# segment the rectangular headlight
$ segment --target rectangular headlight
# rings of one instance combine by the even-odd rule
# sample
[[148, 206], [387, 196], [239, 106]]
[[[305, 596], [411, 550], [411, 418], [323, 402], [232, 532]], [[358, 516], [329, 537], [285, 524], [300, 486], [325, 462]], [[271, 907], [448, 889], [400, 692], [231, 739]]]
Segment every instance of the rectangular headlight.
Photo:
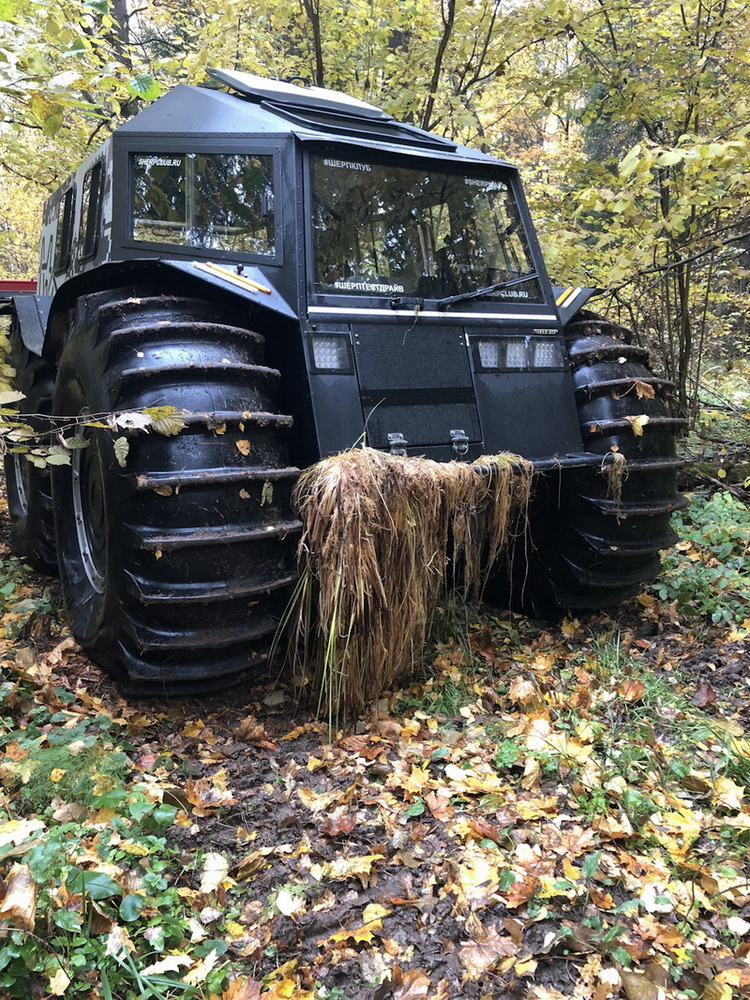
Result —
[[562, 366], [563, 362], [562, 352], [560, 342], [553, 340], [532, 340], [533, 347], [532, 362], [534, 368], [558, 368]]
[[313, 335], [311, 338], [314, 368], [319, 371], [346, 372], [351, 372], [351, 364], [348, 337], [339, 335]]
[[478, 339], [477, 346], [480, 364], [483, 369], [498, 369], [502, 367], [501, 343], [500, 339]]
[[522, 338], [508, 338], [505, 342], [505, 367], [509, 369], [523, 369], [527, 367], [527, 355], [526, 340]]

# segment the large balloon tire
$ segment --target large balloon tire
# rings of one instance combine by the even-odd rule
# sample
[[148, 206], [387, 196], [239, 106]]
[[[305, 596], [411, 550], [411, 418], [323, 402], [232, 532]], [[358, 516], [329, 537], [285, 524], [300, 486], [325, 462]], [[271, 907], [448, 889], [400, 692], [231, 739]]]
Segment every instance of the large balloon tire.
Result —
[[596, 465], [544, 473], [539, 479], [538, 515], [532, 525], [530, 568], [524, 583], [532, 608], [545, 611], [592, 610], [618, 605], [642, 591], [643, 585], [658, 574], [661, 552], [676, 541], [669, 519], [684, 503], [676, 488], [677, 472], [683, 463], [676, 456], [676, 434], [686, 421], [671, 416], [665, 399], [673, 384], [654, 376], [648, 365], [648, 351], [631, 343], [629, 331], [594, 313], [581, 311], [566, 328], [565, 333], [585, 452], [602, 458]]
[[[232, 684], [264, 661], [295, 578], [295, 537], [301, 527], [291, 511], [290, 492], [299, 470], [289, 466], [285, 437], [293, 421], [275, 409], [279, 372], [262, 365], [264, 338], [246, 328], [244, 314], [200, 300], [120, 290], [89, 295], [80, 299], [70, 334], [59, 363], [52, 411], [61, 418], [82, 415], [93, 421], [105, 414], [171, 405], [189, 414], [186, 428], [175, 435], [91, 426], [79, 428], [89, 446], [71, 450], [71, 466], [52, 469], [54, 509], [62, 589], [73, 634], [95, 661], [124, 675], [132, 687], [148, 693], [200, 693]], [[115, 450], [116, 438], [124, 438], [129, 448], [122, 468]]]
[[[10, 534], [11, 548], [26, 559], [36, 570], [54, 575], [57, 571], [56, 549], [49, 468], [38, 468], [23, 453], [7, 451], [4, 459], [7, 499], [11, 523]], [[55, 380], [54, 368], [48, 360], [32, 353], [23, 344], [16, 324], [11, 329], [9, 362], [16, 371], [15, 384], [25, 397], [19, 404], [19, 414], [40, 436], [41, 442], [47, 441], [51, 427], [50, 418]]]

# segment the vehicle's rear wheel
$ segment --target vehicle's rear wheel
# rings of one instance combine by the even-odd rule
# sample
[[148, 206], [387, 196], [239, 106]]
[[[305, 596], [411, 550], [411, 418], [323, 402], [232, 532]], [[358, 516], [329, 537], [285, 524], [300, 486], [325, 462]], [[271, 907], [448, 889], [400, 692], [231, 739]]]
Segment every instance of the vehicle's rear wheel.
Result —
[[[57, 564], [49, 468], [37, 468], [22, 454], [8, 451], [4, 459], [8, 505], [11, 522], [10, 542], [13, 549], [28, 560], [36, 569], [49, 574], [57, 573]], [[9, 362], [16, 371], [16, 386], [26, 396], [19, 404], [19, 412], [33, 429], [41, 434], [50, 431], [49, 421], [45, 419], [51, 412], [54, 383], [54, 368], [46, 359], [33, 354], [23, 345], [18, 329], [14, 327], [11, 332], [11, 347]]]
[[[174, 436], [83, 427], [87, 447], [73, 450], [71, 466], [53, 469], [53, 493], [62, 586], [73, 633], [96, 662], [125, 672], [135, 686], [152, 691], [197, 692], [231, 684], [242, 672], [264, 661], [295, 576], [293, 539], [300, 527], [290, 510], [290, 491], [299, 470], [290, 467], [284, 439], [292, 418], [276, 413], [275, 398], [280, 373], [263, 365], [263, 337], [247, 329], [241, 316], [203, 301], [120, 291], [88, 295], [79, 302], [73, 330], [60, 360], [54, 398], [54, 414], [90, 416], [169, 405], [188, 412], [187, 427]], [[114, 437], [127, 434], [129, 449], [123, 469], [117, 462]]]
[[629, 343], [629, 332], [592, 312], [580, 312], [565, 329], [585, 452], [601, 457], [600, 465], [546, 474], [541, 485], [544, 500], [533, 533], [535, 567], [528, 580], [532, 604], [563, 609], [594, 609], [615, 605], [638, 593], [644, 583], [659, 573], [659, 553], [676, 539], [670, 527], [670, 514], [683, 505], [676, 488], [676, 473], [682, 462], [675, 457], [675, 434], [685, 422], [670, 416], [664, 398], [672, 384], [654, 376], [648, 366], [648, 351]]

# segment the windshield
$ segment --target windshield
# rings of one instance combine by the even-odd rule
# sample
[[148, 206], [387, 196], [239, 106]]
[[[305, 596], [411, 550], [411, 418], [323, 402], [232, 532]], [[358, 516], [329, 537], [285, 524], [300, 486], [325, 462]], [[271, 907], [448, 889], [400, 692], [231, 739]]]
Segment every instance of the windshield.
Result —
[[[315, 291], [319, 293], [442, 298], [509, 281], [534, 271], [512, 190], [503, 180], [313, 155], [311, 159]], [[516, 286], [490, 292], [486, 297], [504, 301], [541, 301], [541, 290], [535, 278]]]

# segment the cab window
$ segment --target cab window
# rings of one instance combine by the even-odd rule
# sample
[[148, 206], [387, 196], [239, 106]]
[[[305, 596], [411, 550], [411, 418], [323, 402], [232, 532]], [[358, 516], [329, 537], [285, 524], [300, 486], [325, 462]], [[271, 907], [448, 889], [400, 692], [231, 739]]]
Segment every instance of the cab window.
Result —
[[99, 162], [90, 168], [86, 174], [83, 182], [81, 200], [81, 221], [80, 226], [78, 256], [80, 260], [86, 260], [91, 258], [95, 255], [98, 243], [101, 214], [102, 194], [103, 164]]
[[65, 270], [70, 263], [72, 242], [72, 228], [75, 193], [74, 187], [70, 187], [62, 197], [58, 207], [58, 214], [55, 240], [54, 271], [59, 272]]
[[133, 238], [139, 242], [169, 244], [268, 256], [275, 255], [275, 224], [273, 190], [273, 158], [269, 155], [185, 153], [181, 154], [144, 154], [132, 156], [133, 192]]

